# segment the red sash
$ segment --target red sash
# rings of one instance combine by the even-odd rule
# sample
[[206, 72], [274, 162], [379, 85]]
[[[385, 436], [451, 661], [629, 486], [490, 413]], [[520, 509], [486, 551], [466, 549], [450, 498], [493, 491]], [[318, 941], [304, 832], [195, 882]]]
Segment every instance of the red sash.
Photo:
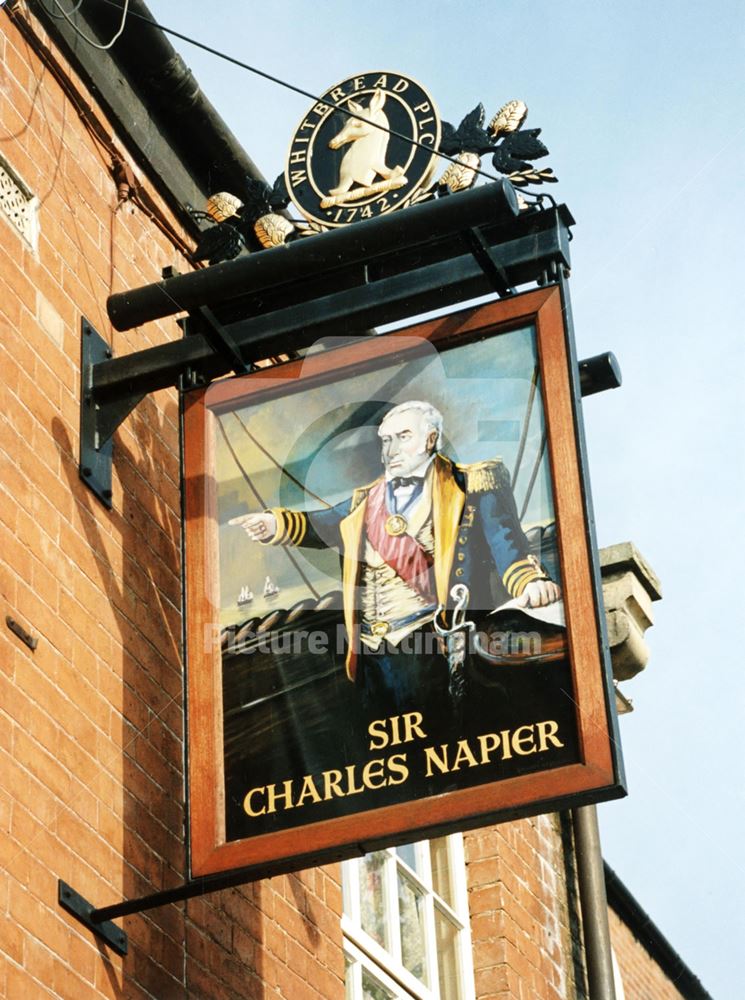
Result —
[[385, 524], [389, 514], [386, 505], [386, 482], [381, 480], [369, 493], [365, 515], [365, 530], [372, 546], [397, 575], [429, 602], [434, 602], [434, 589], [431, 568], [433, 564], [433, 559], [412, 536], [406, 533], [396, 536], [389, 535], [385, 529]]

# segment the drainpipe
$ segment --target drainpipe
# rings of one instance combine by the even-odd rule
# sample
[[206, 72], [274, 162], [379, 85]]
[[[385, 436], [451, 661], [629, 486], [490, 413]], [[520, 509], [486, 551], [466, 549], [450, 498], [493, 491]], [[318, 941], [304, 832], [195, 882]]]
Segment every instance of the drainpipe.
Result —
[[[649, 654], [643, 635], [653, 622], [651, 603], [661, 598], [661, 585], [656, 575], [631, 541], [600, 549], [599, 556], [606, 624], [614, 682], [625, 681], [632, 678], [646, 666]], [[590, 1000], [616, 1000], [609, 925], [604, 864], [602, 857], [596, 806], [577, 807], [572, 812], [578, 882]], [[619, 712], [632, 710], [631, 703], [616, 689], [616, 702]]]
[[616, 1000], [611, 951], [611, 945], [604, 871], [596, 806], [590, 805], [572, 809], [578, 882], [590, 1000]]

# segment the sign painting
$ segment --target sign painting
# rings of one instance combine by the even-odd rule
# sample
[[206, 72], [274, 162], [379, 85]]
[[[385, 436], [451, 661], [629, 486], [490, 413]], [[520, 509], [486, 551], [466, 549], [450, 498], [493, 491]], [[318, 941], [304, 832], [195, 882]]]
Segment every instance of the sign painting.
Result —
[[353, 845], [411, 840], [414, 835], [542, 809], [549, 803], [595, 799], [621, 793], [590, 539], [584, 515], [584, 475], [577, 449], [577, 417], [558, 290], [551, 288], [384, 336], [353, 341], [284, 365], [218, 383], [191, 395], [185, 414], [192, 854], [195, 875], [250, 865], [265, 872], [342, 854]]

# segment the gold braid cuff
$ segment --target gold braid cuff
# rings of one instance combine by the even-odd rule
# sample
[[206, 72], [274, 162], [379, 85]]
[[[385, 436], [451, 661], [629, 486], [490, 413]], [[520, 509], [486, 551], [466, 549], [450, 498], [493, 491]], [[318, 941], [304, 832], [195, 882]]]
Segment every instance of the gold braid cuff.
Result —
[[520, 597], [527, 585], [535, 580], [548, 578], [535, 557], [531, 555], [525, 559], [519, 560], [510, 565], [503, 575], [502, 580], [505, 588], [512, 597]]
[[261, 544], [270, 545], [287, 545], [296, 546], [301, 544], [307, 531], [308, 522], [307, 515], [302, 512], [297, 512], [284, 508], [270, 508], [265, 512], [274, 514], [277, 522], [277, 529], [272, 538], [263, 540]]

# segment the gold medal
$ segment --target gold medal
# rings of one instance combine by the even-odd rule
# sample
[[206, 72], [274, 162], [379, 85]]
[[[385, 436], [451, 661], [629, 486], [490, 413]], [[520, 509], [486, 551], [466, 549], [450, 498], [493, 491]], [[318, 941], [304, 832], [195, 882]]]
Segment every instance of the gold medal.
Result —
[[388, 534], [392, 536], [399, 536], [406, 532], [408, 525], [406, 518], [399, 514], [393, 514], [388, 516], [385, 523], [385, 529]]

